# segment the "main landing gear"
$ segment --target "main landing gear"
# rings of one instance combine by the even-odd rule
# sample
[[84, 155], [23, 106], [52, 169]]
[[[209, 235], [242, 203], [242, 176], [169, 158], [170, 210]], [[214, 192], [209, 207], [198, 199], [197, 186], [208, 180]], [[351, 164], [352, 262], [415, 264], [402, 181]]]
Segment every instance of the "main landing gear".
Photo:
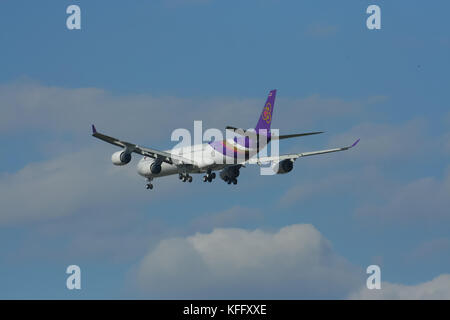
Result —
[[233, 183], [235, 186], [237, 183], [237, 179], [235, 178], [224, 177], [226, 178], [224, 179], [226, 183], [227, 182], [229, 184]]
[[203, 182], [212, 182], [212, 180], [216, 178], [216, 175], [213, 171], [211, 174], [211, 170], [208, 170], [205, 176], [203, 176]]
[[192, 176], [188, 175], [190, 174], [180, 173], [179, 175], [179, 179], [183, 182], [189, 181], [187, 182], [191, 183], [192, 181]]

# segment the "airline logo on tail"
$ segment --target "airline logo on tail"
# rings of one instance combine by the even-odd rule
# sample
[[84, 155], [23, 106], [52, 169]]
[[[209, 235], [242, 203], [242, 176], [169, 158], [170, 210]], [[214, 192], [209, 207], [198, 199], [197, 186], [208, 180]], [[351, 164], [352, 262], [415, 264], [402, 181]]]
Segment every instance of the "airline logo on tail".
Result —
[[271, 105], [268, 101], [264, 109], [263, 114], [263, 120], [268, 124], [270, 124], [271, 120]]
[[269, 94], [265, 103], [258, 122], [254, 130], [258, 133], [262, 130], [266, 130], [269, 131], [270, 129], [275, 101], [276, 90], [271, 90]]

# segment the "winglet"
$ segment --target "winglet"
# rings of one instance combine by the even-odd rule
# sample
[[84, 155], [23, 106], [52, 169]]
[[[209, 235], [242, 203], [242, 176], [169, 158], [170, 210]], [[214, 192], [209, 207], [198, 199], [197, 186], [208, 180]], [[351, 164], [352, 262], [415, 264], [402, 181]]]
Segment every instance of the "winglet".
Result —
[[92, 134], [96, 134], [97, 132], [96, 128], [95, 127], [93, 123], [92, 126]]
[[361, 139], [357, 139], [351, 146], [351, 148], [352, 148], [357, 145], [360, 140]]

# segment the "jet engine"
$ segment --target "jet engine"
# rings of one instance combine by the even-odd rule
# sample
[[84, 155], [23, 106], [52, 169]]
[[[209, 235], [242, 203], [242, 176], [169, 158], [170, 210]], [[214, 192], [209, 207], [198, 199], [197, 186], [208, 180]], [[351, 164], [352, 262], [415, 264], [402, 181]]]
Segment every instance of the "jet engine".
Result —
[[131, 154], [124, 151], [118, 151], [113, 154], [111, 158], [113, 164], [119, 166], [125, 165], [129, 163], [131, 160]]
[[162, 169], [161, 164], [160, 162], [155, 162], [157, 161], [153, 162], [150, 166], [150, 170], [152, 174], [158, 174], [160, 173]]
[[273, 171], [277, 174], [283, 174], [292, 171], [293, 167], [293, 160], [289, 159], [286, 159], [279, 162], [273, 163], [272, 166], [271, 165]]

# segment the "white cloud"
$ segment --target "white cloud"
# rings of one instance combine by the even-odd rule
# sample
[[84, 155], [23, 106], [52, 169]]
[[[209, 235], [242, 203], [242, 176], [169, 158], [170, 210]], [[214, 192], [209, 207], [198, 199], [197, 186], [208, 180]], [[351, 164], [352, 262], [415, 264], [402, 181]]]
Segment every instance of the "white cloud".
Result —
[[241, 117], [248, 117], [249, 125], [256, 121], [264, 101], [262, 96], [257, 106], [254, 101], [246, 99], [227, 99], [223, 98], [207, 99], [200, 99], [180, 98], [168, 96], [157, 97], [146, 94], [118, 95], [96, 88], [89, 88], [69, 89], [58, 87], [52, 87], [30, 82], [21, 82], [0, 86], [0, 96], [2, 100], [2, 116], [0, 120], [0, 131], [15, 132], [25, 129], [54, 132], [59, 133], [68, 132], [84, 137], [90, 133], [90, 124], [95, 123], [100, 130], [107, 130], [110, 135], [119, 135], [124, 138], [138, 138], [137, 143], [151, 143], [152, 140], [164, 138], [169, 141], [172, 130], [180, 127], [193, 128], [193, 120], [201, 120], [205, 121], [204, 125], [209, 127], [216, 126], [223, 129], [237, 114]]
[[[142, 201], [154, 201], [154, 198], [140, 197], [141, 201], [136, 201], [135, 196], [147, 191], [143, 189], [145, 180], [137, 175], [134, 161], [123, 167], [114, 167], [110, 161], [110, 156], [114, 150], [108, 153], [96, 148], [88, 148], [83, 150], [61, 155], [46, 161], [30, 163], [16, 173], [5, 173], [0, 175], [0, 202], [2, 206], [0, 217], [0, 224], [13, 224], [25, 221], [33, 221], [69, 215], [80, 210], [109, 210], [115, 207], [122, 207], [126, 208], [131, 204], [142, 203]], [[170, 192], [171, 186], [167, 185], [167, 180], [163, 179], [158, 181], [159, 197]]]
[[[360, 201], [368, 198], [377, 197], [385, 197], [389, 196], [392, 189], [394, 188], [395, 184], [384, 176], [382, 171], [376, 167], [372, 166], [365, 167], [322, 175], [320, 179], [305, 179], [288, 189], [280, 199], [279, 203], [284, 206], [288, 206], [298, 202], [304, 201], [309, 199], [322, 197], [330, 192], [336, 195], [340, 194], [347, 195], [351, 194], [357, 197]], [[368, 195], [366, 191], [366, 186], [370, 184], [372, 192]], [[295, 164], [300, 166], [300, 163]]]
[[406, 221], [419, 220], [424, 221], [435, 222], [450, 218], [450, 212], [448, 208], [450, 207], [450, 169], [447, 172], [442, 180], [431, 177], [417, 179], [391, 190], [391, 195], [379, 204], [367, 204], [357, 209], [356, 215], [360, 217], [370, 217], [385, 221], [389, 221], [401, 219], [406, 219]]
[[429, 281], [415, 285], [407, 285], [395, 284], [387, 282], [382, 282], [380, 291], [375, 289], [370, 290], [364, 287], [349, 296], [350, 299], [384, 299], [388, 300], [397, 299], [410, 299], [414, 300], [435, 299], [450, 299], [450, 274], [443, 274]]
[[388, 174], [376, 166], [369, 166], [359, 169], [348, 170], [338, 173], [331, 173], [324, 178], [305, 180], [289, 188], [279, 200], [279, 205], [288, 206], [299, 202], [322, 197], [330, 192], [334, 195], [351, 196], [359, 201], [354, 202], [355, 209], [354, 214], [360, 221], [384, 223], [402, 223], [402, 225], [420, 222], [437, 223], [450, 218], [450, 196], [450, 168], [448, 168], [442, 179], [431, 177], [424, 177], [402, 182], [394, 179]]
[[[0, 117], [0, 131], [16, 133], [25, 129], [54, 132], [59, 134], [68, 132], [84, 138], [90, 131], [90, 124], [95, 123], [100, 130], [105, 130], [112, 135], [117, 135], [127, 139], [138, 139], [137, 143], [146, 143], [164, 138], [168, 142], [172, 130], [181, 127], [191, 129], [195, 120], [204, 120], [204, 130], [211, 127], [221, 128], [230, 125], [246, 128], [255, 126], [265, 100], [266, 93], [256, 98], [249, 99], [223, 98], [183, 98], [168, 96], [156, 96], [144, 94], [116, 95], [98, 88], [80, 88], [76, 89], [46, 86], [38, 83], [27, 81], [20, 81], [12, 84], [0, 85], [0, 95], [2, 102], [2, 117]], [[371, 97], [361, 100], [346, 100], [338, 98], [325, 98], [317, 95], [300, 99], [291, 99], [280, 96], [277, 100], [277, 113], [274, 125], [283, 123], [283, 129], [310, 127], [317, 121], [323, 122], [327, 118], [346, 117], [350, 114], [358, 114], [368, 105], [384, 99], [383, 97]]]
[[210, 233], [204, 234], [200, 233], [184, 238], [174, 238], [161, 241], [143, 260], [137, 269], [136, 284], [146, 297], [155, 298], [290, 298], [339, 297], [345, 296], [362, 281], [359, 276], [360, 272], [332, 250], [330, 243], [311, 225], [291, 225], [273, 233], [260, 230], [249, 231], [242, 229], [215, 229]]
[[[361, 138], [361, 142], [351, 150], [327, 157], [319, 157], [309, 160], [301, 159], [296, 162], [295, 167], [303, 166], [303, 169], [320, 170], [321, 174], [308, 179], [304, 178], [288, 189], [280, 199], [280, 204], [287, 205], [317, 197], [328, 193], [350, 195], [357, 199], [355, 203], [355, 215], [368, 221], [389, 222], [399, 221], [408, 222], [426, 221], [435, 223], [441, 220], [450, 218], [450, 196], [450, 167], [442, 177], [420, 176], [421, 171], [410, 172], [408, 179], [398, 177], [397, 170], [402, 174], [407, 166], [412, 167], [416, 165], [421, 167], [434, 164], [430, 154], [436, 155], [442, 151], [440, 139], [431, 139], [428, 133], [428, 126], [427, 121], [416, 119], [397, 125], [365, 123], [352, 128], [349, 132], [332, 137], [328, 146], [338, 146], [347, 144], [357, 137]], [[348, 164], [353, 168], [348, 170]], [[334, 161], [329, 161], [332, 156]]]
[[422, 119], [415, 119], [399, 124], [373, 123], [363, 123], [354, 127], [346, 133], [337, 135], [330, 139], [330, 146], [339, 146], [347, 145], [352, 142], [357, 138], [362, 139], [355, 149], [341, 157], [345, 162], [349, 159], [356, 159], [365, 163], [383, 162], [397, 160], [404, 160], [413, 157], [428, 155], [436, 150], [437, 145], [429, 137], [427, 130], [428, 125], [426, 121]]

